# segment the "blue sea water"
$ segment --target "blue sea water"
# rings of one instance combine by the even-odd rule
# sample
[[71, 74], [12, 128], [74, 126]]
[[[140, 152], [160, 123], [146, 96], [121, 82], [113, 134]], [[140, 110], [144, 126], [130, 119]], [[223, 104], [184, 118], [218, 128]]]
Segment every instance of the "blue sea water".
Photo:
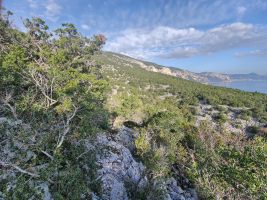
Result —
[[238, 89], [250, 92], [258, 92], [267, 94], [267, 81], [235, 81], [231, 82], [215, 82], [209, 83], [212, 85], [224, 87]]

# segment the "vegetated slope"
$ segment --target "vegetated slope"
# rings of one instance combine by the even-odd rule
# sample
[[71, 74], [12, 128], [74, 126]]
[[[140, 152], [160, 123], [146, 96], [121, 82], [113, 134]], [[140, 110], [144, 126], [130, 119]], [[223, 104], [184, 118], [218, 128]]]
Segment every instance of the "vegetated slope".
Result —
[[209, 86], [163, 74], [149, 71], [140, 67], [139, 61], [129, 61], [110, 53], [101, 54], [100, 49], [105, 40], [101, 35], [90, 38], [83, 37], [72, 24], [64, 24], [55, 31], [50, 31], [44, 21], [38, 18], [25, 21], [26, 33], [13, 29], [7, 15], [1, 14], [0, 23], [0, 156], [0, 199], [100, 199], [167, 199], [197, 199], [197, 196], [204, 199], [266, 199], [266, 127], [266, 111], [267, 95]]
[[112, 53], [104, 53], [94, 58], [103, 65], [102, 72], [110, 83], [112, 90], [109, 95], [107, 107], [113, 115], [113, 127], [119, 127], [123, 124], [134, 129], [140, 133], [135, 142], [138, 155], [144, 163], [152, 180], [171, 176], [176, 177], [180, 185], [186, 187], [191, 184], [195, 186], [200, 197], [204, 199], [261, 199], [267, 197], [266, 184], [266, 162], [267, 154], [266, 133], [267, 109], [267, 95], [256, 93], [243, 92], [239, 90], [210, 86], [159, 73], [149, 71], [143, 68], [138, 61]]
[[221, 82], [242, 81], [266, 81], [267, 79], [267, 75], [259, 75], [255, 73], [243, 74], [226, 74], [211, 72], [205, 72], [197, 73], [186, 70], [181, 69], [172, 67], [167, 67], [153, 63], [139, 60], [135, 59], [132, 58], [121, 54], [109, 52], [106, 52], [118, 57], [126, 61], [126, 62], [130, 62], [138, 64], [141, 67], [149, 71], [156, 72], [173, 76], [189, 80], [192, 80], [203, 83], [217, 82]]
[[253, 115], [261, 120], [266, 121], [266, 117], [264, 114], [266, 113], [267, 95], [263, 94], [246, 92], [236, 89], [231, 89], [222, 87], [212, 86], [178, 78], [159, 73], [155, 73], [143, 69], [138, 62], [137, 60], [136, 63], [132, 57], [131, 60], [126, 60], [122, 57], [112, 53], [106, 53], [106, 52], [96, 57], [99, 63], [103, 64], [103, 74], [107, 76], [112, 84], [110, 85], [118, 84], [124, 87], [132, 87], [139, 88], [141, 92], [146, 94], [155, 93], [167, 93], [178, 96], [180, 101], [190, 105], [197, 104], [200, 100], [212, 105], [226, 105], [234, 107], [245, 107], [253, 109]]

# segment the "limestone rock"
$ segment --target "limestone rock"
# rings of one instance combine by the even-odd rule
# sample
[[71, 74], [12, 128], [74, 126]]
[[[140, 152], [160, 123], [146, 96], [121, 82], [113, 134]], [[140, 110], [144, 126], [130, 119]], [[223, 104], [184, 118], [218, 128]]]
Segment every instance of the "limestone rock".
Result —
[[[133, 133], [130, 129], [124, 128], [114, 137], [112, 137], [107, 134], [99, 134], [96, 139], [94, 146], [96, 147], [97, 155], [97, 162], [99, 166], [99, 170], [97, 172], [101, 180], [102, 184], [102, 194], [100, 198], [103, 199], [125, 200], [129, 199], [128, 185], [134, 186], [135, 190], [141, 189], [140, 187], [146, 184], [146, 179], [144, 176], [144, 170], [145, 168], [142, 163], [137, 162], [133, 157], [130, 150], [134, 148], [133, 143], [134, 139], [132, 135]], [[127, 145], [129, 148], [128, 150]]]

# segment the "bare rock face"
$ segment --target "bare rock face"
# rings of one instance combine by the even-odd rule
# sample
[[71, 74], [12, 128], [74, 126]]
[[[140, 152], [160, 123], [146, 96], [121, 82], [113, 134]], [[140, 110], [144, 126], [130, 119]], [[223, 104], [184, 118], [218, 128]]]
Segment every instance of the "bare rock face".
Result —
[[[193, 200], [197, 199], [196, 192], [192, 189], [183, 190], [180, 186], [177, 185], [177, 181], [173, 178], [163, 181], [159, 181], [149, 182], [145, 173], [145, 168], [142, 163], [135, 160], [132, 153], [135, 149], [134, 140], [137, 133], [133, 132], [131, 129], [124, 127], [116, 135], [102, 134], [98, 135], [94, 143], [91, 147], [93, 146], [97, 153], [97, 161], [99, 168], [97, 172], [98, 176], [102, 183], [101, 184], [102, 193], [98, 198], [95, 194], [92, 199], [115, 200], [125, 200], [132, 199], [132, 193], [137, 193], [141, 191], [145, 188], [151, 188], [149, 194], [145, 194], [148, 199], [156, 199], [177, 200], [182, 199], [189, 200]], [[162, 192], [160, 196], [153, 196], [155, 195], [152, 191], [160, 189]]]
[[126, 128], [124, 128], [114, 137], [109, 136], [106, 134], [101, 134], [97, 136], [94, 146], [97, 152], [97, 162], [99, 166], [98, 175], [100, 177], [102, 184], [102, 194], [100, 198], [105, 200], [109, 199], [114, 200], [125, 200], [129, 199], [129, 188], [133, 188], [137, 191], [142, 188], [147, 181], [144, 175], [144, 168], [143, 164], [136, 161], [133, 157], [129, 149], [134, 149], [133, 143], [134, 139], [133, 132]]

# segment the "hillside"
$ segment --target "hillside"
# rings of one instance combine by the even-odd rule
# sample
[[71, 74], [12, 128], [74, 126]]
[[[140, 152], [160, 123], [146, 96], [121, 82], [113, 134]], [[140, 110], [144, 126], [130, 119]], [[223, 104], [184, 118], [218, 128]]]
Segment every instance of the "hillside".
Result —
[[[188, 106], [197, 106], [201, 105], [201, 109], [206, 105], [218, 107], [222, 107], [221, 109], [235, 110], [239, 114], [243, 112], [254, 118], [254, 121], [259, 121], [262, 125], [266, 122], [267, 118], [265, 109], [267, 105], [265, 101], [267, 97], [263, 94], [251, 93], [241, 91], [234, 89], [222, 88], [198, 83], [194, 81], [185, 80], [180, 78], [175, 78], [168, 74], [162, 73], [162, 68], [156, 64], [156, 69], [161, 70], [152, 72], [145, 67], [144, 68], [143, 62], [127, 57], [111, 53], [103, 53], [94, 57], [102, 66], [102, 72], [103, 74], [111, 84], [112, 90], [109, 100], [112, 99], [111, 103], [118, 104], [118, 100], [113, 96], [118, 96], [124, 94], [124, 92], [130, 93], [131, 89], [135, 91], [136, 94], [140, 93], [143, 99], [148, 98], [148, 102], [153, 103], [152, 99], [159, 101], [166, 99], [176, 99], [180, 104]], [[143, 118], [136, 121], [142, 122]], [[109, 105], [111, 108], [117, 105]], [[149, 63], [151, 67], [153, 63]], [[260, 104], [262, 107], [258, 108]], [[263, 110], [259, 112], [258, 110]]]
[[245, 74], [226, 74], [210, 72], [205, 72], [197, 73], [177, 68], [171, 67], [162, 66], [154, 63], [138, 60], [127, 56], [115, 53], [110, 52], [106, 52], [106, 54], [112, 54], [126, 61], [127, 62], [132, 62], [149, 71], [156, 72], [173, 76], [189, 80], [192, 80], [203, 83], [220, 82], [242, 81], [266, 81], [267, 79], [267, 75], [259, 75], [255, 73]]
[[[199, 197], [206, 199], [214, 199], [216, 194], [217, 198], [254, 199], [258, 194], [257, 190], [261, 188], [258, 181], [265, 185], [265, 181], [261, 182], [259, 176], [255, 174], [255, 179], [251, 176], [245, 177], [240, 174], [249, 173], [250, 167], [246, 163], [250, 158], [244, 151], [253, 151], [252, 155], [257, 157], [255, 150], [247, 149], [256, 147], [255, 140], [250, 141], [246, 139], [266, 135], [266, 101], [267, 95], [245, 92], [237, 90], [215, 87], [147, 70], [140, 62], [110, 53], [104, 53], [96, 56], [96, 60], [103, 66], [102, 73], [111, 84], [111, 91], [106, 105], [112, 114], [112, 123], [114, 128], [118, 128], [123, 125], [134, 129], [140, 134], [135, 141], [137, 152], [153, 176], [158, 176], [162, 177], [170, 175], [179, 177], [179, 185], [183, 188], [195, 186]], [[249, 189], [251, 181], [257, 184], [255, 189]], [[266, 161], [266, 146], [261, 154]], [[250, 192], [246, 192], [237, 186], [239, 183]], [[265, 160], [263, 163], [253, 164], [264, 166]], [[263, 169], [256, 169], [257, 173]], [[258, 160], [253, 158], [253, 163]], [[190, 184], [185, 184], [189, 179]], [[233, 158], [233, 154], [239, 155]], [[236, 191], [231, 193], [228, 191]]]
[[101, 49], [105, 43], [105, 36], [99, 35], [88, 38], [80, 34], [73, 24], [64, 24], [54, 31], [50, 31], [45, 22], [41, 18], [26, 19], [24, 32], [14, 29], [9, 19], [10, 12], [0, 17], [0, 145], [0, 199], [43, 199], [47, 200], [68, 199], [120, 200], [135, 199], [162, 199], [171, 200], [184, 199], [188, 200], [207, 199], [267, 199], [267, 176], [266, 172], [267, 148], [267, 95], [207, 85], [196, 82], [191, 73], [176, 69], [185, 79], [173, 75], [173, 70], [113, 53], [102, 52]]

